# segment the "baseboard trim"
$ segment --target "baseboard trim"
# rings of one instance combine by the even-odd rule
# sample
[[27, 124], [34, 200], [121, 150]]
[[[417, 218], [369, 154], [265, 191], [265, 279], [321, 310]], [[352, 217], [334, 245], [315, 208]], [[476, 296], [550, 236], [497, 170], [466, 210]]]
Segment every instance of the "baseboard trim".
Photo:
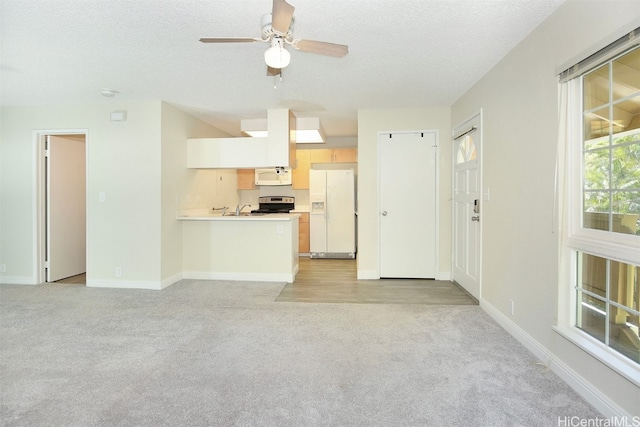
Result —
[[[379, 280], [380, 278], [378, 271], [370, 270], [357, 270], [357, 280]], [[436, 280], [451, 281], [452, 279], [451, 272], [438, 272], [435, 278]]]
[[547, 349], [534, 339], [514, 322], [496, 308], [485, 299], [480, 299], [480, 307], [508, 332], [513, 336], [540, 360], [548, 367], [552, 357], [551, 353]]
[[438, 272], [436, 276], [436, 280], [448, 281], [452, 281], [452, 276], [451, 272]]
[[240, 281], [276, 282], [282, 282], [293, 283], [295, 276], [295, 272], [291, 274], [281, 273], [248, 273], [226, 272], [203, 272], [191, 271], [189, 272], [183, 272], [182, 276], [184, 279], [203, 280], [217, 280]]
[[90, 280], [88, 278], [86, 286], [88, 287], [101, 288], [130, 289], [162, 290], [162, 282], [146, 281], [116, 281], [94, 280], [96, 279]]
[[549, 368], [587, 401], [591, 404], [604, 415], [610, 418], [625, 419], [629, 420], [634, 419], [634, 416], [626, 412], [606, 396], [590, 383], [577, 373], [561, 360], [554, 358], [550, 360]]
[[633, 416], [625, 411], [617, 405], [597, 388], [580, 375], [515, 323], [486, 300], [481, 298], [480, 303], [480, 307], [502, 327], [515, 338], [565, 382], [576, 392], [605, 416], [610, 418], [615, 417], [621, 419], [633, 419]]
[[178, 281], [182, 280], [183, 276], [183, 274], [182, 273], [178, 273], [162, 280], [160, 284], [160, 289], [164, 289], [178, 282]]
[[376, 280], [380, 279], [380, 276], [378, 272], [374, 270], [357, 270], [357, 279], [360, 280]]
[[0, 284], [15, 285], [38, 285], [38, 283], [34, 283], [34, 278], [26, 276], [0, 276]]

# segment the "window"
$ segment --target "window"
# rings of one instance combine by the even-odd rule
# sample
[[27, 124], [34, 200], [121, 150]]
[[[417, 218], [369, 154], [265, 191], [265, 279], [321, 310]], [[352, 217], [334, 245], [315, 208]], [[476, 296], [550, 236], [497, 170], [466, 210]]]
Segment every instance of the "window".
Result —
[[473, 139], [470, 134], [466, 134], [463, 138], [465, 138], [460, 142], [459, 146], [456, 159], [456, 164], [460, 164], [477, 159], [477, 154], [475, 144]]
[[[605, 63], [582, 77], [583, 120], [582, 147], [582, 228], [640, 236], [640, 47]], [[576, 292], [576, 326], [603, 343], [635, 362], [640, 363], [639, 305], [640, 297], [638, 286], [640, 267], [608, 258], [577, 251]], [[640, 252], [640, 242], [636, 248]]]
[[[640, 48], [637, 41], [621, 49], [619, 44], [613, 54], [604, 49], [599, 62], [594, 61], [595, 54], [588, 58], [589, 68], [566, 80], [568, 107], [560, 123], [567, 122], [566, 136], [567, 154], [564, 167], [569, 178], [564, 191], [563, 268], [568, 272], [561, 279], [562, 283], [569, 283], [570, 293], [560, 308], [565, 324], [557, 328], [576, 343], [635, 382], [640, 384], [640, 67]], [[581, 68], [579, 63], [574, 69]]]
[[583, 227], [620, 233], [640, 234], [638, 223], [640, 211], [640, 47], [601, 66], [583, 77], [583, 213]]
[[640, 267], [584, 253], [578, 251], [576, 278], [577, 305], [575, 314], [576, 318], [576, 326], [599, 341], [628, 358], [636, 363], [640, 363], [639, 319], [638, 306], [639, 299], [638, 286]]

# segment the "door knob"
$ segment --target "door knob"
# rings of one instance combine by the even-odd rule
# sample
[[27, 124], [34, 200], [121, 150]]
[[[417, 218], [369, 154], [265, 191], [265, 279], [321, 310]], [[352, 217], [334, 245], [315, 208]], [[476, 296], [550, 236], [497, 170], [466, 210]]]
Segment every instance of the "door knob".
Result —
[[480, 216], [475, 216], [471, 217], [472, 222], [473, 221], [475, 221], [479, 222], [480, 220]]
[[383, 211], [382, 214], [383, 216], [387, 216], [387, 211]]

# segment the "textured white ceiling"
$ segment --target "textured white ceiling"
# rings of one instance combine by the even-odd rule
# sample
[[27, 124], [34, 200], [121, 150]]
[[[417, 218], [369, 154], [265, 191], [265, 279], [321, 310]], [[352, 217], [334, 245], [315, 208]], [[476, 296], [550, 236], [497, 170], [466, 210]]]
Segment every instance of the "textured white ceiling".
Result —
[[102, 87], [119, 91], [115, 100], [162, 99], [205, 119], [233, 135], [239, 135], [240, 119], [266, 117], [267, 108], [288, 107], [298, 116], [319, 116], [328, 136], [354, 136], [357, 132], [357, 110], [365, 108], [404, 108], [450, 106], [565, 0], [287, 0], [296, 7], [294, 37], [349, 45], [349, 54], [341, 59], [292, 50], [291, 65], [284, 70], [282, 82], [267, 76], [263, 56], [267, 44], [201, 44], [199, 37], [260, 37], [260, 16], [271, 11], [271, 0], [0, 0], [1, 80], [1, 105], [24, 105], [114, 102], [99, 95]]

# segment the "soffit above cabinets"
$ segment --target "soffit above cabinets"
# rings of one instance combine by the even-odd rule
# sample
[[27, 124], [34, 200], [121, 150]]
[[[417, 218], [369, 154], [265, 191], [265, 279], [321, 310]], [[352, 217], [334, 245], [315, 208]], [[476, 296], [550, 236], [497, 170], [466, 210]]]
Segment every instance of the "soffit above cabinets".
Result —
[[[296, 117], [295, 138], [297, 144], [311, 144], [326, 143], [326, 138], [324, 130], [319, 118], [315, 117]], [[268, 136], [267, 123], [267, 119], [246, 119], [241, 121], [241, 131], [243, 135], [254, 137], [264, 137]]]
[[295, 116], [287, 109], [268, 110], [267, 128], [269, 136], [263, 137], [201, 138], [187, 139], [187, 168], [267, 168], [279, 166], [288, 167], [294, 166], [295, 160], [295, 139], [291, 139], [295, 128]]

